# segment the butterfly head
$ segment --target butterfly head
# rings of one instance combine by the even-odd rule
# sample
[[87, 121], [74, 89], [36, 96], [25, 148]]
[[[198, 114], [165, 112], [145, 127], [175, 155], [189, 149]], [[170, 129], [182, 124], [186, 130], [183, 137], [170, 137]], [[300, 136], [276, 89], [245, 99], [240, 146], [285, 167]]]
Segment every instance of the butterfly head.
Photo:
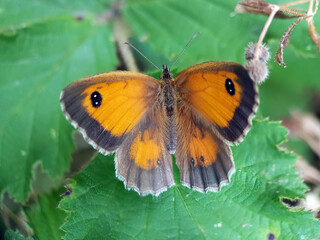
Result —
[[166, 65], [162, 65], [163, 71], [161, 75], [161, 79], [163, 80], [167, 80], [172, 79], [173, 75], [169, 72], [169, 70], [167, 66], [167, 63]]

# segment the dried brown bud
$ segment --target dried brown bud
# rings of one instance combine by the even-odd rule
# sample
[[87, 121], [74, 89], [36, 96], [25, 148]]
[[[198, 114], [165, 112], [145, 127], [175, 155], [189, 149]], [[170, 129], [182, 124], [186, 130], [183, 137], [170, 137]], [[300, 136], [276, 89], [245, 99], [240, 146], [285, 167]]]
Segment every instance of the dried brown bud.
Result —
[[248, 73], [252, 80], [258, 83], [260, 83], [264, 82], [267, 77], [269, 72], [267, 66], [265, 62], [255, 59], [253, 59], [248, 61], [245, 67], [248, 72]]
[[[266, 63], [270, 58], [269, 49], [264, 45], [260, 45], [260, 46], [257, 51], [257, 58], [261, 61]], [[257, 45], [253, 43], [249, 43], [248, 47], [245, 51], [245, 57], [247, 61], [248, 61], [254, 58], [255, 50], [256, 46]]]

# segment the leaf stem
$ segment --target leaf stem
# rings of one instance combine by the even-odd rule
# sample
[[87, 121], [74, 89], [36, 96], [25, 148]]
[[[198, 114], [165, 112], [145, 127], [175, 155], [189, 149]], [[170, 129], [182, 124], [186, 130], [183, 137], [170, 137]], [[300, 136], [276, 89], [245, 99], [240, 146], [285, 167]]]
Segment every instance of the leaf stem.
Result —
[[260, 45], [261, 45], [264, 38], [271, 23], [275, 15], [279, 9], [279, 6], [277, 5], [273, 5], [273, 3], [270, 7], [272, 11], [271, 12], [267, 20], [261, 33], [259, 37], [259, 39], [257, 43], [255, 48], [254, 55], [253, 59], [258, 59], [259, 57], [258, 52]]
[[122, 1], [118, 0], [115, 4], [115, 8], [114, 27], [114, 39], [118, 47], [121, 56], [125, 65], [128, 70], [138, 72], [138, 68], [130, 48], [127, 44], [123, 43], [128, 42], [129, 34], [129, 29], [126, 24], [122, 18], [120, 9], [122, 6]]

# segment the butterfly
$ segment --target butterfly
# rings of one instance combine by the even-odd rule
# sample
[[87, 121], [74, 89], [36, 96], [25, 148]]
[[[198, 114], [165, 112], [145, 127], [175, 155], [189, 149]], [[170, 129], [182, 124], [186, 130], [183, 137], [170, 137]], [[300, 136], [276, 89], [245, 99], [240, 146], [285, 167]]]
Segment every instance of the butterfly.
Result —
[[181, 184], [199, 192], [220, 191], [222, 185], [228, 184], [234, 169], [233, 157], [229, 145], [241, 142], [251, 127], [252, 119], [255, 115], [259, 103], [257, 85], [250, 77], [246, 69], [239, 63], [219, 61], [211, 61], [190, 66], [177, 75], [174, 80], [167, 66], [163, 66], [160, 82], [153, 77], [140, 73], [125, 71], [116, 71], [89, 76], [74, 82], [63, 89], [60, 98], [62, 110], [66, 117], [93, 147], [103, 154], [109, 154], [115, 152], [115, 160], [116, 176], [123, 181], [127, 189], [133, 189], [141, 195], [151, 194], [156, 196], [175, 184], [173, 175], [171, 154], [175, 154], [180, 173]]

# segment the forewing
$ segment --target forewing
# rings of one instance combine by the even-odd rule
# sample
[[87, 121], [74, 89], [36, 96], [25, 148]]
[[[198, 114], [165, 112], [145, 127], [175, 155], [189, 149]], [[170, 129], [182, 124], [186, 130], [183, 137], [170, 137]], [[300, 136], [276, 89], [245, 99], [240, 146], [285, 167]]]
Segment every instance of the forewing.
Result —
[[159, 82], [153, 78], [143, 74], [131, 72], [125, 72], [119, 71], [94, 75], [74, 82], [67, 86], [61, 93], [60, 102], [64, 113], [66, 117], [83, 135], [90, 144], [104, 154], [114, 151], [118, 148], [132, 129], [146, 112], [156, 101], [159, 86]]
[[175, 79], [178, 94], [181, 99], [192, 107], [198, 113], [203, 117], [208, 120], [223, 139], [231, 143], [241, 141], [251, 127], [251, 121], [257, 111], [258, 103], [258, 92], [256, 84], [250, 78], [247, 72], [242, 65], [231, 62], [206, 62], [189, 67], [180, 73]]

